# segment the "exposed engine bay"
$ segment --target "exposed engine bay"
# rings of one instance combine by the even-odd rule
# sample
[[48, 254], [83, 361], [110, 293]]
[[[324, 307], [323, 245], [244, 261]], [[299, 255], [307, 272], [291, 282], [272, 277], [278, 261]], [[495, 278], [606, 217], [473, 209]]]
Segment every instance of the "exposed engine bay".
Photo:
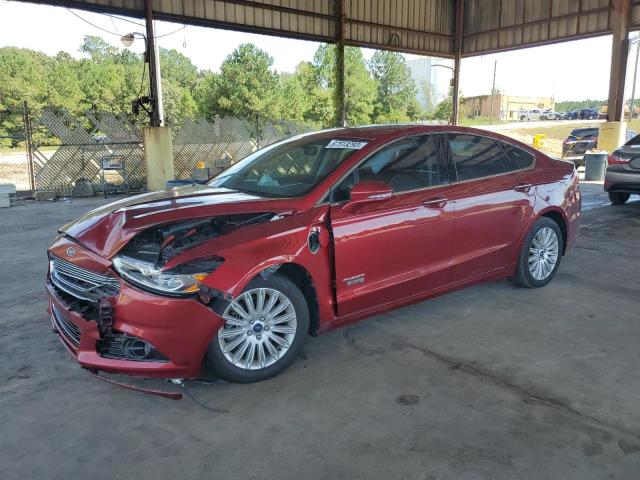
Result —
[[[204, 242], [229, 233], [240, 227], [262, 223], [279, 219], [280, 215], [270, 212], [262, 212], [260, 213], [235, 214], [162, 225], [149, 228], [138, 234], [122, 249], [121, 253], [129, 257], [154, 264], [158, 267], [165, 265], [168, 261], [182, 253], [186, 250]], [[188, 270], [189, 264], [180, 266]]]

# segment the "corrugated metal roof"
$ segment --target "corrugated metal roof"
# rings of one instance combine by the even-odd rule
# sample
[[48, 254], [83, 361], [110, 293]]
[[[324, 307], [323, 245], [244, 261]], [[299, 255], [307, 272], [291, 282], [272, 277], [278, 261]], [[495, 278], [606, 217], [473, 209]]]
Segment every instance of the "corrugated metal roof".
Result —
[[[338, 39], [339, 19], [338, 2], [333, 0], [153, 0], [154, 18], [175, 22], [328, 42], [334, 42]], [[443, 56], [453, 56], [454, 0], [344, 0], [345, 4], [345, 44]], [[144, 17], [144, 0], [25, 0], [40, 3], [140, 17]]]
[[[611, 31], [611, 0], [464, 0], [464, 19], [462, 55], [467, 56], [556, 42], [605, 34]], [[303, 39], [332, 42], [338, 39], [340, 15], [337, 0], [154, 0], [153, 10], [156, 18], [182, 23], [277, 35]], [[451, 57], [454, 53], [455, 0], [343, 0], [345, 13], [345, 40], [346, 44], [439, 56]], [[32, 2], [144, 17], [144, 0], [26, 0]], [[636, 29], [640, 28], [640, 0], [633, 0], [631, 26]]]
[[[611, 15], [611, 0], [465, 0], [465, 18], [463, 48], [463, 56], [467, 56], [589, 37], [606, 34], [612, 32]], [[640, 28], [640, 5], [636, 0], [632, 6], [631, 28]]]

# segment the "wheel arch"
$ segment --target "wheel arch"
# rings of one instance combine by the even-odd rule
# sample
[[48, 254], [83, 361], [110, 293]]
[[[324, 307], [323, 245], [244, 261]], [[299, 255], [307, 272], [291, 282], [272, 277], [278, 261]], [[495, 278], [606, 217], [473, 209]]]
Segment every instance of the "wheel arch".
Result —
[[245, 277], [244, 281], [236, 286], [236, 292], [241, 292], [251, 280], [260, 276], [266, 278], [276, 273], [285, 277], [291, 281], [299, 288], [303, 295], [309, 308], [310, 321], [309, 334], [314, 336], [318, 334], [320, 323], [320, 317], [318, 295], [312, 275], [305, 267], [298, 263], [283, 261], [274, 261], [266, 266], [262, 265], [260, 269]]
[[565, 216], [564, 212], [558, 209], [551, 208], [541, 212], [537, 218], [548, 218], [554, 221], [559, 227], [561, 231], [563, 240], [563, 248], [562, 255], [564, 255], [566, 251], [567, 241], [568, 235], [567, 224], [567, 220]]

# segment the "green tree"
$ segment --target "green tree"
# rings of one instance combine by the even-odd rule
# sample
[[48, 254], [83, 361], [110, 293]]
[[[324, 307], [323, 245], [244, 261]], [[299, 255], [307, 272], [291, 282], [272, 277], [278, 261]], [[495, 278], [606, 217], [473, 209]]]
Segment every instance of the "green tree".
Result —
[[[376, 96], [376, 81], [369, 75], [361, 49], [356, 47], [345, 47], [345, 106], [348, 125], [360, 125], [370, 123], [373, 112], [373, 106]], [[336, 46], [326, 44], [319, 47], [314, 56], [314, 63], [318, 71], [318, 83], [320, 87], [330, 90], [334, 99], [336, 63]], [[338, 123], [335, 114], [334, 115], [334, 124]], [[334, 112], [338, 111], [334, 102]]]
[[[289, 117], [289, 112], [298, 105], [302, 110], [302, 118], [304, 122], [312, 124], [318, 127], [328, 127], [334, 125], [335, 113], [331, 91], [321, 85], [321, 80], [318, 68], [310, 62], [304, 61], [297, 66], [293, 76], [294, 82], [300, 86], [288, 91], [283, 88], [283, 103], [290, 106], [283, 109], [283, 117], [289, 119], [294, 119], [298, 118], [297, 116]], [[303, 99], [290, 99], [285, 97], [289, 94], [302, 95]]]
[[[49, 58], [44, 54], [25, 49], [21, 49], [13, 47], [2, 47], [0, 51], [0, 136], [21, 136], [24, 131], [22, 116], [23, 116], [23, 102], [27, 101], [34, 113], [38, 114], [47, 103], [47, 69], [49, 65]], [[2, 142], [15, 145], [18, 140]]]
[[220, 74], [212, 79], [209, 83], [210, 92], [200, 97], [212, 103], [200, 108], [208, 114], [231, 115], [242, 117], [250, 117], [257, 114], [266, 118], [277, 118], [279, 104], [278, 91], [279, 83], [277, 74], [272, 70], [273, 58], [252, 44], [242, 44], [228, 56], [222, 64]]
[[100, 37], [95, 36], [85, 35], [84, 38], [83, 43], [78, 50], [83, 53], [88, 54], [91, 59], [97, 62], [101, 62], [114, 57], [118, 53], [118, 49], [110, 44]]
[[376, 51], [369, 64], [373, 77], [377, 82], [377, 100], [374, 110], [374, 118], [377, 123], [402, 122], [416, 119], [419, 111], [417, 99], [417, 90], [404, 56], [397, 52], [383, 51]]
[[[452, 117], [453, 109], [453, 87], [450, 87], [447, 98], [445, 99], [437, 105], [435, 110], [432, 115], [432, 119], [443, 121], [450, 122]], [[459, 95], [459, 104], [463, 106], [464, 99], [461, 93]]]
[[49, 106], [64, 109], [72, 113], [78, 113], [81, 107], [85, 102], [85, 97], [78, 74], [77, 65], [77, 61], [66, 52], [59, 52], [53, 60], [49, 62], [46, 86], [46, 95]]

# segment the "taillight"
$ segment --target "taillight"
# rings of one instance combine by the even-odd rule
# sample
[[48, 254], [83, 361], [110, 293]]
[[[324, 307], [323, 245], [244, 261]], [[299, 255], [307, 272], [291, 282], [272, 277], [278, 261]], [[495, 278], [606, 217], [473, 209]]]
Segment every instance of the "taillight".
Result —
[[630, 159], [631, 158], [625, 158], [618, 155], [614, 153], [613, 153], [608, 156], [608, 164], [624, 164], [629, 163]]

